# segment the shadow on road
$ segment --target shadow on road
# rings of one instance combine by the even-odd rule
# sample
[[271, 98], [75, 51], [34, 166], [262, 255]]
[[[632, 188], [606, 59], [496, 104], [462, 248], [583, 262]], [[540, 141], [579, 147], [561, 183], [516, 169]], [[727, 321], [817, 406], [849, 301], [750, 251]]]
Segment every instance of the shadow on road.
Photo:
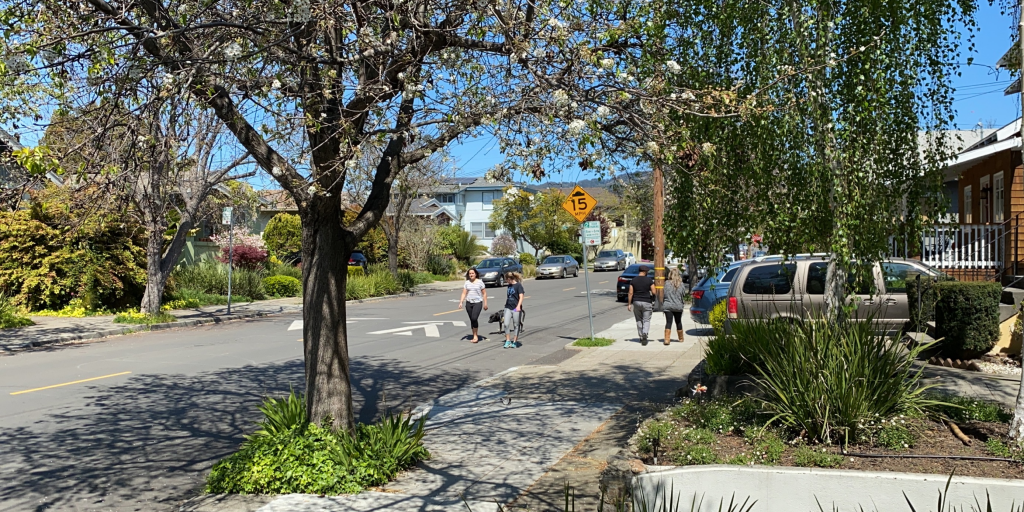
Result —
[[[0, 434], [0, 511], [45, 510], [168, 510], [200, 490], [210, 465], [232, 452], [260, 418], [257, 406], [265, 395], [283, 395], [290, 388], [304, 390], [302, 360], [206, 372], [195, 375], [135, 375], [124, 385], [96, 388], [78, 405], [66, 406], [46, 414], [31, 425], [4, 429]], [[368, 422], [381, 415], [385, 406], [393, 410], [410, 410], [417, 405], [470, 383], [472, 375], [449, 369], [442, 373], [423, 369], [398, 360], [376, 357], [364, 357], [353, 360], [352, 370], [358, 421]]]

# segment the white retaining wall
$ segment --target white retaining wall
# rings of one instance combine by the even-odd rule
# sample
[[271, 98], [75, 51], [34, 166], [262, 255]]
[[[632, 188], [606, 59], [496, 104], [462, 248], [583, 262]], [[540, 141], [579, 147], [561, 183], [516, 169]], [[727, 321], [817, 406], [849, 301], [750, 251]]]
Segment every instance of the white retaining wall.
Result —
[[[659, 510], [670, 491], [676, 503], [683, 502], [678, 510], [688, 512], [695, 495], [697, 503], [703, 498], [703, 505], [692, 512], [714, 512], [727, 510], [731, 497], [739, 504], [748, 498], [756, 503], [750, 512], [819, 512], [818, 501], [825, 512], [842, 511], [888, 512], [912, 512], [903, 494], [905, 493], [918, 512], [935, 511], [940, 490], [945, 489], [949, 475], [941, 475], [779, 467], [712, 465], [662, 469], [650, 467], [650, 472], [638, 475], [635, 483], [653, 505], [648, 510]], [[979, 503], [983, 512], [986, 506], [986, 490], [991, 498], [993, 512], [1008, 512], [1024, 503], [1024, 481], [1003, 479], [977, 478], [954, 476], [946, 498], [950, 509], [969, 511]]]

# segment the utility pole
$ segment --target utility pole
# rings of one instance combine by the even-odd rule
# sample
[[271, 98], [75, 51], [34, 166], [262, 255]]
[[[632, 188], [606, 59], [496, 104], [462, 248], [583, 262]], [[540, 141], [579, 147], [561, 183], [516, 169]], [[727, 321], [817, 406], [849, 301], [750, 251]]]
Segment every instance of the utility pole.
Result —
[[663, 225], [664, 207], [664, 179], [660, 162], [655, 161], [653, 168], [653, 194], [654, 198], [653, 229], [655, 289], [659, 299], [663, 300], [663, 291], [666, 273], [665, 268], [665, 242]]
[[[1019, 60], [1017, 64], [1018, 70], [1018, 80], [1020, 93], [1022, 113], [1021, 128], [1020, 133], [1022, 145], [1021, 152], [1022, 158], [1024, 158], [1024, 0], [1021, 0], [1020, 11], [1020, 18], [1018, 28], [1018, 43], [1020, 50]], [[1021, 443], [1024, 439], [1024, 374], [1022, 374], [1021, 380], [1015, 404], [1014, 415], [1010, 423], [1009, 436], [1011, 440]], [[1018, 242], [1014, 239], [1014, 243]]]

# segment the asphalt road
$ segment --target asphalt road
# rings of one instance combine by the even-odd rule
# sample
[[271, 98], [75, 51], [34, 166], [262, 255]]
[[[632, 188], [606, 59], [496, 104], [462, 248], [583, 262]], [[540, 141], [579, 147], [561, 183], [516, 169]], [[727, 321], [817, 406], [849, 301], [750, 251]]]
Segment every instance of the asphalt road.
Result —
[[[211, 465], [235, 449], [260, 416], [256, 408], [263, 396], [303, 389], [301, 330], [287, 330], [301, 316], [294, 314], [212, 326], [123, 336], [86, 344], [48, 348], [0, 358], [0, 511], [85, 510], [169, 510], [198, 492]], [[349, 344], [359, 421], [371, 421], [387, 409], [405, 410], [516, 365], [557, 363], [573, 353], [562, 348], [576, 338], [589, 335], [584, 278], [525, 282], [527, 315], [521, 349], [502, 350], [503, 336], [496, 334], [476, 345], [460, 338], [469, 332], [467, 314], [457, 309], [459, 293], [397, 299], [349, 306]], [[591, 274], [595, 330], [600, 331], [630, 316], [624, 304], [615, 302], [616, 272]], [[482, 322], [504, 304], [504, 289], [490, 289], [491, 310], [481, 315]], [[414, 322], [442, 322], [433, 338]], [[497, 324], [482, 323], [481, 332], [497, 331]]]

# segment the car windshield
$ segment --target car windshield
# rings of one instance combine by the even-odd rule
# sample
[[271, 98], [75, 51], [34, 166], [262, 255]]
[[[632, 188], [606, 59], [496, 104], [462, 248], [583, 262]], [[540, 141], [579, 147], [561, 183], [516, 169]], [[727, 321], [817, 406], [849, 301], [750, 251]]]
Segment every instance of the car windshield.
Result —
[[616, 257], [616, 253], [613, 251], [603, 251], [599, 252], [597, 257], [600, 258], [612, 258]]
[[625, 269], [623, 273], [624, 274], [639, 274], [639, 271], [640, 265], [631, 265]]
[[481, 261], [477, 268], [485, 269], [486, 268], [500, 268], [502, 265], [502, 260], [498, 259], [487, 259], [482, 261]]
[[543, 264], [560, 264], [564, 262], [564, 257], [549, 257], [544, 260]]

